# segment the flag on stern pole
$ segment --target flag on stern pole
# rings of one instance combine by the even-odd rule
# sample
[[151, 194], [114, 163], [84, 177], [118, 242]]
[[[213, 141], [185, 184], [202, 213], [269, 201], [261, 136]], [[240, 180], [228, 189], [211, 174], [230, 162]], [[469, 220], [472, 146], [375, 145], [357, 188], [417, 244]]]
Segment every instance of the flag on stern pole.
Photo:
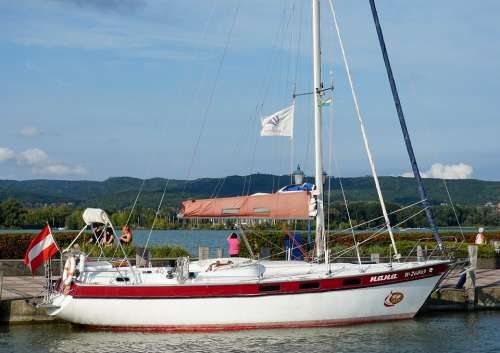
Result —
[[39, 234], [32, 240], [27, 250], [25, 255], [24, 262], [25, 266], [29, 266], [33, 275], [37, 268], [53, 256], [59, 251], [54, 239], [50, 228], [48, 224], [46, 224]]
[[286, 136], [293, 137], [293, 131], [294, 109], [294, 103], [292, 105], [269, 116], [265, 117], [261, 119], [261, 136]]

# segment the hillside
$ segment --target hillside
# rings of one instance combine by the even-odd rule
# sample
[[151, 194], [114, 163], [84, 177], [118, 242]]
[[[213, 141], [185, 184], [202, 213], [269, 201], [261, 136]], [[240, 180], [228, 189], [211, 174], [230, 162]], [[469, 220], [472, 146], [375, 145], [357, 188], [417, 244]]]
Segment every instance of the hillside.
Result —
[[[104, 207], [108, 209], [118, 209], [130, 206], [136, 196], [142, 182], [141, 179], [126, 177], [116, 177], [101, 181], [28, 180], [24, 181], [0, 180], [0, 202], [10, 197], [15, 198], [27, 206], [34, 206], [44, 204], [72, 203], [80, 207], [93, 206]], [[209, 197], [215, 193], [219, 196], [229, 196], [260, 192], [269, 192], [287, 184], [290, 180], [289, 176], [277, 176], [266, 174], [254, 174], [249, 176], [229, 176], [225, 178], [201, 178], [187, 182], [183, 180], [169, 180], [165, 202], [165, 206], [177, 206], [182, 199], [193, 197]], [[481, 205], [489, 202], [500, 203], [500, 182], [473, 180], [468, 180], [448, 180], [447, 184], [454, 202], [458, 204]], [[410, 178], [396, 177], [381, 177], [380, 182], [387, 201], [402, 204], [410, 204], [418, 199], [414, 180]], [[377, 198], [372, 179], [368, 177], [342, 178], [348, 201], [373, 201]], [[155, 178], [146, 180], [141, 198], [141, 204], [147, 207], [157, 207], [166, 179]], [[428, 191], [429, 199], [434, 205], [449, 201], [442, 180], [425, 178], [425, 185]], [[332, 198], [338, 201], [341, 197], [338, 179], [331, 179]]]

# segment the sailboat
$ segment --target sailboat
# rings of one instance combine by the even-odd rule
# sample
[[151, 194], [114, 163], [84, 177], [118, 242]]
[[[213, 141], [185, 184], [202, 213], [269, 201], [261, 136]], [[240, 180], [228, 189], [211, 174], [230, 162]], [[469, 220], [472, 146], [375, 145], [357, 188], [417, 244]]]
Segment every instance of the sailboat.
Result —
[[[390, 237], [394, 255], [388, 263], [345, 263], [333, 262], [327, 245], [323, 204], [323, 177], [321, 97], [324, 91], [321, 80], [319, 0], [312, 0], [313, 46], [313, 100], [315, 123], [315, 185], [286, 188], [274, 193], [198, 200], [187, 200], [182, 203], [179, 216], [186, 219], [222, 219], [241, 220], [256, 219], [279, 220], [316, 220], [314, 256], [306, 261], [272, 260], [255, 256], [249, 258], [235, 257], [192, 261], [188, 258], [179, 258], [175, 263], [158, 267], [139, 261], [134, 265], [127, 259], [118, 263], [103, 259], [93, 260], [71, 245], [64, 251], [65, 264], [61, 279], [47, 297], [44, 305], [50, 315], [77, 324], [110, 329], [182, 331], [231, 330], [266, 328], [319, 327], [411, 318], [419, 311], [426, 299], [452, 265], [449, 259], [420, 259], [416, 261], [403, 261], [396, 245], [371, 156], [369, 158], [385, 221], [385, 227]], [[96, 234], [97, 225], [103, 229], [114, 228], [107, 214], [102, 209], [86, 209], [83, 216], [86, 226]], [[84, 232], [85, 226], [74, 241]], [[242, 239], [246, 239], [242, 228]]]

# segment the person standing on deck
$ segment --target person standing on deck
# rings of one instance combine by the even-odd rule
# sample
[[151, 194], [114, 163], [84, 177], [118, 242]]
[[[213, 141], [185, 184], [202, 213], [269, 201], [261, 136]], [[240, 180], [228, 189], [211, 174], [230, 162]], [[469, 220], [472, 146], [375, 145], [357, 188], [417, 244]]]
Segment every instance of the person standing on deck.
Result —
[[233, 232], [234, 233], [231, 233], [227, 239], [228, 242], [229, 254], [230, 257], [238, 257], [239, 255], [239, 242], [237, 234]]
[[478, 234], [476, 235], [475, 242], [476, 245], [482, 245], [486, 244], [486, 237], [484, 234], [484, 228], [482, 227], [481, 226], [478, 230]]

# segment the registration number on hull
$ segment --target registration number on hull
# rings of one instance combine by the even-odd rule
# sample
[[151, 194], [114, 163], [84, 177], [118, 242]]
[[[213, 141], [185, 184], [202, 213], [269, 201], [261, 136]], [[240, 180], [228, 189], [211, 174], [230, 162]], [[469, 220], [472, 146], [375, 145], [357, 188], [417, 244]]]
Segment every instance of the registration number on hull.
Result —
[[[392, 274], [385, 274], [381, 275], [371, 276], [369, 282], [372, 283], [388, 281], [396, 280], [399, 279], [398, 274], [399, 273], [394, 273]], [[419, 277], [433, 272], [433, 268], [432, 267], [427, 269], [427, 268], [409, 271], [405, 272], [403, 277], [406, 278]]]

